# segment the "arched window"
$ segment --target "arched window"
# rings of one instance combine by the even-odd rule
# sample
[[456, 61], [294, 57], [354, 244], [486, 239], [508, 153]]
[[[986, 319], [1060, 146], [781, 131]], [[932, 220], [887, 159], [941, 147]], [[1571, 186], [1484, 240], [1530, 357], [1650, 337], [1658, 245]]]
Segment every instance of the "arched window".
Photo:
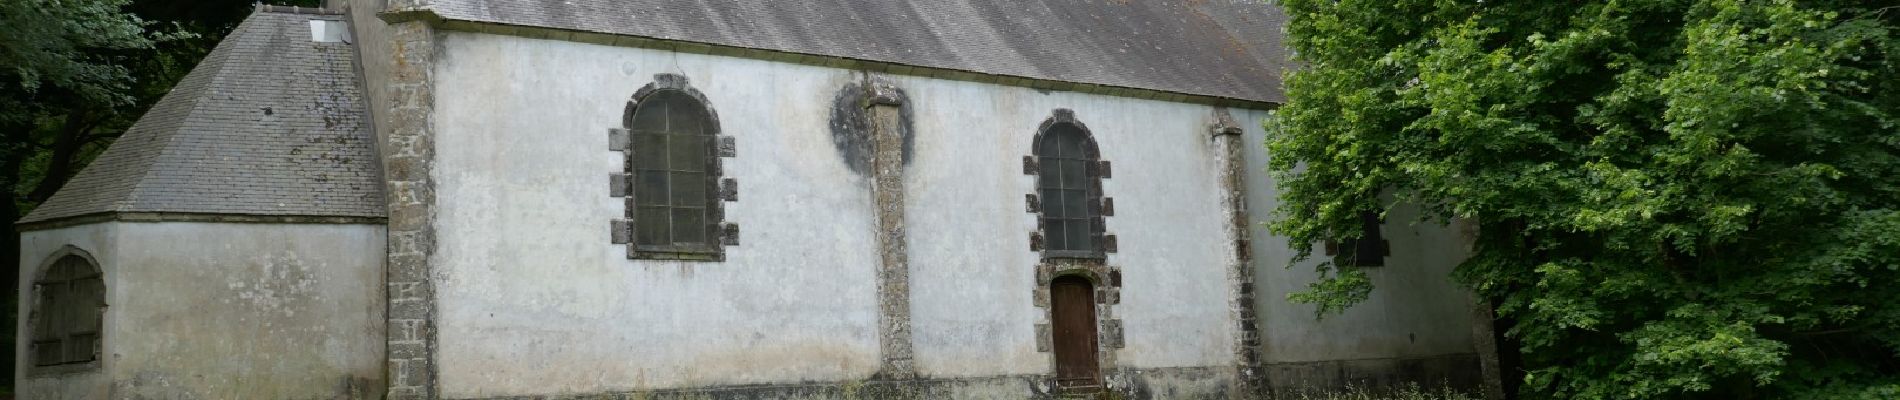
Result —
[[1112, 202], [1103, 196], [1101, 180], [1106, 176], [1106, 163], [1099, 160], [1099, 152], [1095, 142], [1084, 125], [1075, 120], [1070, 110], [1056, 110], [1056, 116], [1044, 124], [1034, 143], [1034, 151], [1037, 180], [1037, 194], [1040, 212], [1039, 220], [1045, 257], [1068, 258], [1101, 258], [1113, 248], [1112, 239], [1106, 233], [1103, 217], [1112, 213]]
[[44, 270], [33, 286], [36, 297], [32, 318], [32, 346], [33, 366], [48, 366], [89, 363], [98, 360], [98, 351], [105, 300], [105, 288], [100, 270], [86, 258], [76, 254], [68, 254], [60, 257]]
[[625, 242], [616, 239], [617, 243], [631, 243], [630, 257], [701, 260], [720, 260], [723, 256], [720, 246], [736, 244], [736, 227], [722, 227], [722, 201], [736, 200], [736, 183], [728, 180], [722, 184], [720, 158], [732, 156], [730, 139], [719, 136], [718, 121], [702, 94], [688, 86], [684, 75], [661, 74], [656, 77], [656, 82], [639, 90], [629, 103], [624, 122], [624, 138], [617, 147], [627, 152], [626, 174], [616, 179], [626, 179], [628, 189], [624, 193], [616, 189], [616, 195], [630, 196], [624, 228]]

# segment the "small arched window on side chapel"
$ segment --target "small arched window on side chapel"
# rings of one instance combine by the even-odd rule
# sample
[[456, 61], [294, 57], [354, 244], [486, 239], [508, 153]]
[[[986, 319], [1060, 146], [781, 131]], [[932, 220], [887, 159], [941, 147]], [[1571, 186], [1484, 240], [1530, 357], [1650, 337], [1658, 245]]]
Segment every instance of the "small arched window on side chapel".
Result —
[[615, 176], [615, 196], [627, 197], [627, 220], [616, 221], [615, 243], [629, 243], [629, 258], [676, 259], [711, 261], [723, 260], [723, 245], [736, 245], [736, 227], [723, 224], [722, 201], [736, 201], [736, 182], [721, 179], [720, 158], [733, 156], [731, 138], [720, 136], [718, 120], [702, 94], [690, 87], [683, 75], [659, 74], [654, 83], [640, 89], [629, 103], [624, 120], [625, 129], [615, 131], [615, 149], [627, 152], [626, 173]]
[[1053, 116], [1042, 124], [1033, 145], [1033, 156], [1025, 159], [1025, 172], [1035, 174], [1037, 192], [1029, 197], [1030, 212], [1039, 212], [1039, 233], [1032, 237], [1032, 248], [1043, 252], [1044, 258], [1102, 259], [1107, 253], [1116, 251], [1115, 237], [1106, 233], [1104, 217], [1113, 215], [1113, 201], [1103, 195], [1101, 179], [1109, 177], [1109, 163], [1101, 160], [1099, 148], [1085, 125], [1076, 120], [1072, 111], [1058, 108]]
[[97, 361], [105, 302], [105, 286], [100, 269], [83, 256], [68, 253], [54, 261], [34, 282], [35, 301], [31, 318], [31, 348], [32, 366], [43, 367], [86, 364]]

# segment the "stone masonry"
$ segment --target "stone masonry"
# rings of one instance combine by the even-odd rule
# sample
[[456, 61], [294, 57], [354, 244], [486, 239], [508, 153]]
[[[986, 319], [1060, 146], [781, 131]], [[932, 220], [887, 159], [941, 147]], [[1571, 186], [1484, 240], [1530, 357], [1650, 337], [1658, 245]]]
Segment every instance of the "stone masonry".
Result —
[[880, 257], [879, 280], [879, 315], [881, 362], [879, 376], [886, 379], [905, 380], [916, 378], [910, 322], [909, 271], [905, 227], [903, 171], [904, 155], [901, 108], [906, 106], [902, 92], [893, 86], [876, 82], [867, 75], [863, 88], [866, 92], [865, 106], [870, 109], [873, 178], [872, 191], [876, 207], [877, 239]]
[[387, 325], [388, 399], [432, 399], [436, 397], [434, 356], [435, 346], [434, 304], [431, 259], [435, 251], [435, 192], [431, 173], [434, 154], [432, 117], [434, 100], [430, 74], [436, 53], [434, 31], [427, 21], [392, 21], [391, 30], [393, 67], [387, 88], [391, 101], [388, 121], [377, 121], [389, 139], [382, 156], [388, 196]]
[[1264, 386], [1265, 375], [1259, 370], [1261, 341], [1255, 308], [1253, 276], [1251, 265], [1250, 215], [1247, 210], [1243, 181], [1242, 129], [1225, 108], [1215, 106], [1209, 132], [1219, 161], [1222, 194], [1230, 220], [1230, 236], [1233, 252], [1229, 273], [1234, 286], [1231, 308], [1238, 330], [1236, 347], [1241, 389], [1234, 391], [1236, 395], [1246, 394], [1259, 395]]

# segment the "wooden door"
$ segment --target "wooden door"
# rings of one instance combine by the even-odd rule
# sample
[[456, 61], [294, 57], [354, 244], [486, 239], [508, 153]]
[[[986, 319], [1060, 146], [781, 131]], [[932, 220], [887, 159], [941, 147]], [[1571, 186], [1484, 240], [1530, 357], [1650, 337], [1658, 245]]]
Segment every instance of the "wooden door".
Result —
[[1057, 385], [1063, 388], [1094, 387], [1099, 385], [1099, 368], [1097, 360], [1097, 339], [1093, 285], [1087, 280], [1077, 276], [1065, 276], [1055, 279], [1051, 284], [1053, 349], [1055, 358]]

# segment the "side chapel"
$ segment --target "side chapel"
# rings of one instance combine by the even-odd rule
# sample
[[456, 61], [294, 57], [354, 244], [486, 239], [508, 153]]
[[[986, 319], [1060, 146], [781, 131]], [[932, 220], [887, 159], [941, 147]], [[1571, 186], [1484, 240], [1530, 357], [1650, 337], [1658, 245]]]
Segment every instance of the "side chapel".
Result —
[[261, 6], [115, 144], [22, 221], [17, 392], [26, 399], [1050, 398], [1099, 393], [1131, 398], [1254, 398], [1274, 391], [1400, 383], [1477, 385], [1490, 333], [1471, 297], [1447, 278], [1470, 242], [1462, 228], [1421, 223], [1406, 205], [1365, 219], [1366, 238], [1324, 250], [1336, 261], [1368, 269], [1381, 289], [1347, 314], [1316, 321], [1312, 308], [1284, 300], [1316, 279], [1312, 261], [1289, 267], [1289, 244], [1260, 225], [1276, 201], [1260, 121], [1284, 99], [1279, 77], [1292, 66], [1282, 42], [1287, 15], [1259, 1], [991, 0], [874, 1], [610, 0], [333, 0], [323, 10]]

